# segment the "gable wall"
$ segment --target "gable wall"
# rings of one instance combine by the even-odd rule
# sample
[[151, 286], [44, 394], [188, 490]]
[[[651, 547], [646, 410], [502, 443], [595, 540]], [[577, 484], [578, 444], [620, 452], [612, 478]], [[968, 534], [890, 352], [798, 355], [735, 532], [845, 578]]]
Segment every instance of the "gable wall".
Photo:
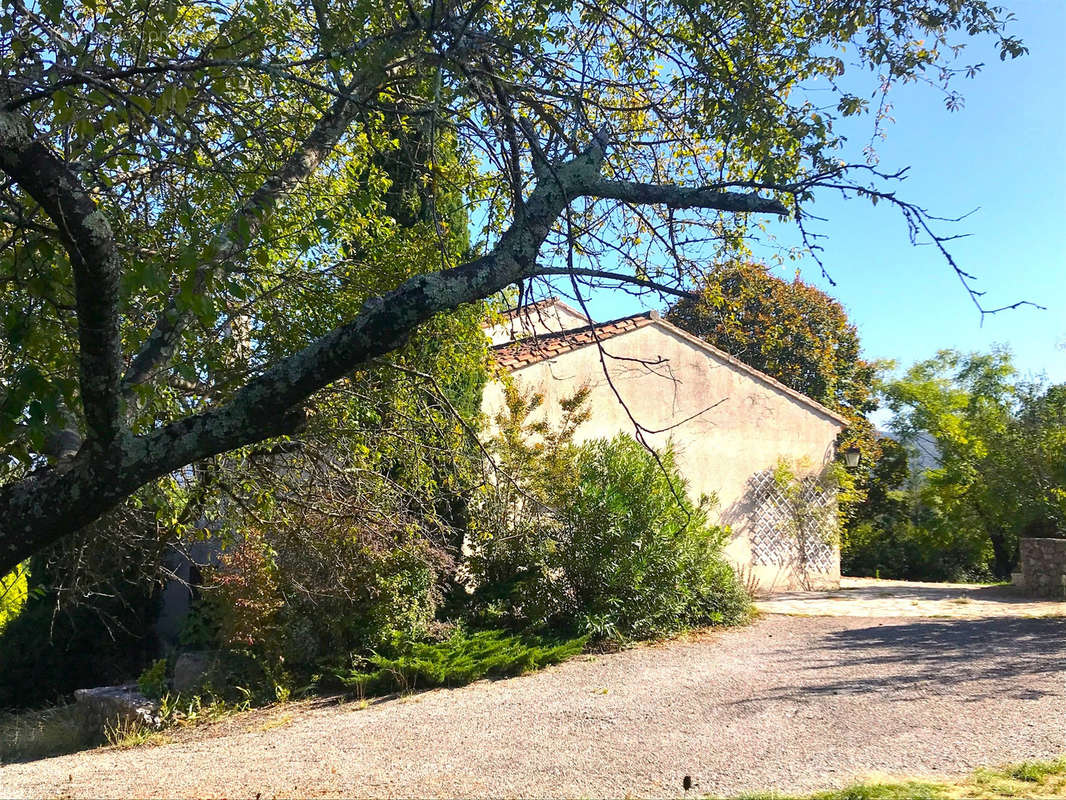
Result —
[[[545, 394], [545, 410], [558, 418], [558, 400], [571, 395], [586, 380], [590, 385], [590, 419], [578, 429], [578, 441], [634, 432], [625, 408], [646, 428], [661, 430], [699, 413], [668, 432], [647, 436], [652, 446], [663, 447], [672, 438], [691, 495], [717, 494], [720, 522], [732, 526], [734, 537], [726, 553], [739, 564], [750, 565], [748, 538], [752, 509], [748, 500], [750, 476], [774, 466], [780, 458], [808, 462], [810, 471], [816, 471], [831, 460], [840, 423], [799, 402], [785, 391], [762, 382], [697, 347], [669, 329], [652, 324], [612, 338], [604, 343], [605, 352], [627, 360], [607, 358], [609, 373], [626, 406], [619, 403], [603, 375], [598, 348], [590, 346], [515, 370], [513, 377], [521, 387]], [[795, 580], [774, 567], [757, 568], [762, 589], [790, 588]], [[486, 388], [484, 408], [491, 417], [502, 405], [502, 387], [497, 383]], [[839, 581], [839, 567], [832, 573], [815, 577], [815, 584]]]
[[584, 327], [590, 324], [587, 318], [562, 304], [552, 303], [517, 311], [498, 325], [487, 327], [484, 332], [493, 345], [504, 343], [529, 336], [550, 334]]

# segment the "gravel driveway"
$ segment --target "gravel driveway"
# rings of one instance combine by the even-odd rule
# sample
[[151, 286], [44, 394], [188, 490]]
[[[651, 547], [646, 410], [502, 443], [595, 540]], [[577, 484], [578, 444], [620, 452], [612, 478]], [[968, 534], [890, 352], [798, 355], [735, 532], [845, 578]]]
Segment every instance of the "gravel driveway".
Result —
[[413, 796], [680, 796], [682, 776], [692, 774], [701, 793], [728, 794], [760, 789], [806, 791], [844, 783], [873, 771], [935, 775], [958, 774], [976, 766], [1066, 753], [1066, 620], [1055, 618], [911, 619], [771, 616], [748, 627], [596, 657], [582, 657], [534, 675], [360, 705], [305, 704], [234, 717], [221, 724], [185, 731], [172, 744], [121, 751], [101, 750], [0, 768], [0, 796], [313, 796], [390, 797]]
[[768, 613], [798, 614], [820, 616], [973, 618], [978, 617], [1029, 617], [1066, 616], [1066, 602], [1035, 598], [1008, 586], [971, 584], [931, 583], [846, 577], [841, 579], [840, 588], [829, 591], [776, 593], [758, 601], [756, 606]]

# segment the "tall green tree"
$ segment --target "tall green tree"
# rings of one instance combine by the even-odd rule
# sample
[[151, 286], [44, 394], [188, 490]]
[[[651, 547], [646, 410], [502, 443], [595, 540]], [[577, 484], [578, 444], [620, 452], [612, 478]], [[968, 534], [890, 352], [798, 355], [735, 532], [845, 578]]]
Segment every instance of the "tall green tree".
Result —
[[861, 359], [859, 336], [841, 304], [817, 288], [798, 278], [788, 282], [772, 274], [766, 265], [742, 261], [707, 273], [696, 297], [679, 300], [670, 309], [666, 317], [675, 324], [848, 418], [850, 424], [839, 440], [840, 447], [859, 446], [867, 463], [875, 462], [880, 451], [876, 435], [865, 414], [879, 408], [875, 391], [876, 365]]
[[[420, 2], [253, 0], [235, 5], [192, 0], [13, 0], [0, 13], [0, 273], [0, 470], [0, 575], [31, 554], [94, 521], [135, 492], [199, 460], [298, 431], [319, 391], [403, 346], [430, 319], [514, 284], [561, 272], [583, 279], [604, 276], [580, 261], [608, 244], [617, 251], [615, 279], [676, 292], [686, 288], [694, 255], [709, 255], [693, 226], [706, 226], [720, 258], [741, 251], [751, 215], [796, 215], [822, 190], [885, 200], [921, 229], [932, 224], [919, 208], [894, 196], [888, 174], [842, 164], [835, 120], [867, 111], [870, 98], [840, 89], [843, 72], [870, 75], [875, 87], [936, 74], [935, 89], [954, 99], [953, 77], [970, 71], [958, 46], [974, 36], [992, 37], [1004, 58], [1025, 50], [1005, 29], [1011, 15], [983, 0], [839, 0], [598, 3], [439, 0]], [[401, 251], [375, 246], [377, 233], [394, 225], [381, 155], [402, 151], [407, 140], [396, 131], [419, 129], [430, 144], [452, 137], [455, 158], [430, 145], [427, 157], [407, 160], [429, 197], [426, 234]], [[451, 187], [465, 203], [481, 204], [489, 228], [477, 251], [458, 256], [446, 244], [452, 232], [436, 192]], [[342, 304], [286, 303], [285, 293], [311, 287], [321, 297], [351, 282], [353, 263], [376, 278]]]
[[946, 350], [909, 368], [902, 378], [887, 383], [884, 390], [887, 405], [895, 414], [890, 427], [903, 443], [932, 450], [933, 465], [922, 471], [917, 489], [918, 508], [933, 509], [941, 527], [953, 537], [967, 538], [978, 545], [975, 552], [987, 552], [989, 569], [997, 578], [1007, 578], [1017, 561], [1017, 539], [1026, 531], [1061, 536], [1066, 530], [1063, 500], [1066, 494], [1066, 415], [1062, 386], [1045, 387], [1019, 380], [1007, 350], [997, 349], [989, 353], [962, 353]]

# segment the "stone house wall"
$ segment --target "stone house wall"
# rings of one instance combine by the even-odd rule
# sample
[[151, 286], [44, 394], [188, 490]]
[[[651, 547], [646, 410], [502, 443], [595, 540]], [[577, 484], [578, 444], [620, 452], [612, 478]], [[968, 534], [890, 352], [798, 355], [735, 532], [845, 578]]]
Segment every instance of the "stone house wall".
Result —
[[[831, 412], [661, 320], [654, 318], [603, 342], [604, 357], [595, 346], [585, 346], [530, 363], [510, 366], [511, 376], [521, 389], [544, 394], [544, 411], [552, 423], [559, 423], [559, 400], [571, 396], [581, 385], [588, 385], [590, 418], [575, 432], [577, 442], [634, 432], [631, 416], [652, 432], [644, 436], [654, 448], [673, 444], [679, 468], [694, 499], [703, 494], [716, 495], [718, 522], [731, 526], [732, 539], [726, 549], [727, 557], [742, 568], [745, 578], [764, 592], [839, 585], [839, 548], [812, 541], [804, 575], [798, 574], [795, 556], [784, 541], [770, 549], [758, 524], [768, 511], [759, 483], [781, 458], [806, 474], [817, 475], [834, 457], [834, 441], [845, 423]], [[502, 384], [486, 386], [483, 408], [490, 420], [504, 404]], [[606, 368], [613, 387], [603, 375]]]
[[1066, 539], [1038, 538], [1022, 538], [1020, 542], [1020, 563], [1024, 586], [1028, 591], [1041, 596], [1060, 599], [1066, 594], [1066, 585], [1063, 581], [1066, 574]]

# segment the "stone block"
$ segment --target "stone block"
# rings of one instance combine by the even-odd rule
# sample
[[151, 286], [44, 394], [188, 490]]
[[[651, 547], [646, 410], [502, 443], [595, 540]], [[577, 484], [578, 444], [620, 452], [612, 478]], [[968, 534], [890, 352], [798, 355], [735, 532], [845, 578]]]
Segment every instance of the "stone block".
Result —
[[159, 714], [159, 705], [139, 692], [136, 683], [75, 690], [75, 700], [91, 719], [96, 720], [100, 726], [135, 723], [142, 724], [154, 729], [160, 728], [162, 723]]
[[191, 651], [179, 654], [175, 663], [172, 684], [173, 689], [178, 692], [186, 692], [195, 691], [201, 687], [212, 672], [219, 668], [220, 658], [218, 651]]
[[1066, 598], [1066, 539], [1038, 538], [1023, 538], [1020, 542], [1020, 562], [1026, 590], [1036, 595], [1060, 600]]

